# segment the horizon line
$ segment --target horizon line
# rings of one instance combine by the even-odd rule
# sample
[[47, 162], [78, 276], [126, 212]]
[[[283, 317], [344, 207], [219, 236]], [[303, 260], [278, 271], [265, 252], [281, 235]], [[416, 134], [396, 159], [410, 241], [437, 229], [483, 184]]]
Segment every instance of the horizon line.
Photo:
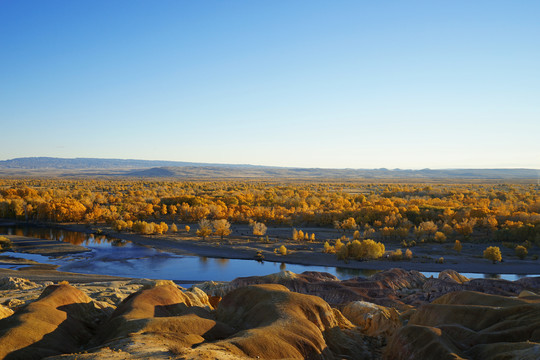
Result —
[[39, 156], [25, 156], [23, 157], [17, 157], [9, 159], [0, 160], [2, 162], [24, 159], [36, 159], [43, 158], [48, 159], [71, 160], [108, 160], [112, 161], [116, 160], [123, 161], [163, 162], [189, 163], [194, 164], [228, 166], [242, 166], [267, 167], [289, 169], [314, 169], [337, 170], [376, 170], [399, 171], [410, 171], [433, 170], [504, 170], [508, 169], [515, 170], [535, 170], [540, 172], [540, 168], [528, 167], [450, 167], [432, 168], [428, 167], [410, 168], [402, 168], [396, 167], [392, 168], [386, 167], [378, 167], [364, 168], [344, 167], [340, 168], [332, 167], [319, 167], [297, 166], [267, 165], [243, 163], [225, 163], [176, 160], [146, 159], [122, 158], [110, 158], [88, 157], [71, 157]]

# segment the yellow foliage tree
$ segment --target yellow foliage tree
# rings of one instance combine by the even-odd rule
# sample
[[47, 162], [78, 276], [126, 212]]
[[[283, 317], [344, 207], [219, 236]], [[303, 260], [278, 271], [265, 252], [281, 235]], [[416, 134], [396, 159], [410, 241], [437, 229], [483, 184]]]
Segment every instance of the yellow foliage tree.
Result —
[[446, 241], [446, 235], [442, 232], [437, 231], [434, 237], [436, 242], [442, 243]]
[[265, 224], [263, 223], [257, 222], [253, 222], [249, 225], [252, 227], [252, 231], [253, 235], [259, 236], [263, 236], [266, 234], [267, 228]]
[[208, 236], [212, 234], [212, 224], [209, 220], [205, 219], [201, 219], [198, 224], [200, 229], [196, 230], [196, 235], [202, 238], [203, 240]]
[[459, 253], [461, 253], [462, 249], [462, 245], [460, 241], [458, 240], [456, 240], [454, 244], [454, 250], [458, 252]]
[[334, 245], [335, 251], [339, 251], [344, 245], [344, 244], [341, 239], [337, 239]]
[[523, 260], [528, 254], [528, 251], [526, 247], [519, 245], [515, 247], [515, 253], [519, 258]]
[[336, 251], [335, 247], [330, 245], [327, 240], [324, 244], [324, 248], [323, 252], [326, 253], [335, 253]]
[[390, 255], [389, 254], [391, 260], [395, 261], [402, 260], [403, 258], [403, 254], [401, 249], [397, 249], [397, 250], [391, 252]]
[[222, 241], [224, 236], [228, 236], [231, 232], [230, 228], [231, 224], [225, 219], [218, 219], [220, 220], [215, 220], [212, 222], [212, 226], [216, 235], [220, 236], [220, 237]]
[[404, 254], [405, 259], [410, 260], [413, 258], [413, 255], [411, 250], [409, 249], [408, 248], [405, 252], [405, 256]]
[[362, 241], [355, 240], [347, 244], [346, 251], [341, 249], [338, 253], [342, 256], [346, 253], [349, 258], [360, 260], [375, 259], [380, 258], [384, 254], [385, 250], [384, 244], [375, 241], [370, 239], [367, 239]]
[[354, 218], [353, 217], [349, 217], [341, 222], [339, 226], [339, 228], [345, 231], [348, 230], [352, 230], [357, 229], [358, 226]]
[[498, 261], [500, 262], [502, 259], [502, 255], [499, 247], [491, 246], [485, 249], [483, 253], [483, 257], [489, 260], [492, 260], [494, 264]]

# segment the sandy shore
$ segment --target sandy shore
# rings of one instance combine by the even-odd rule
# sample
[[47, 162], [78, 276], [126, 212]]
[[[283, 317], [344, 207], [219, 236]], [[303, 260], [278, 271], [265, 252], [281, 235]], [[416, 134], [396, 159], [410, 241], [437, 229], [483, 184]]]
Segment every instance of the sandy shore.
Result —
[[38, 282], [51, 281], [56, 282], [63, 281], [67, 281], [71, 283], [88, 283], [106, 281], [112, 281], [129, 280], [128, 278], [91, 274], [84, 274], [67, 272], [63, 272], [48, 268], [43, 268], [37, 265], [36, 267], [22, 268], [18, 270], [12, 269], [0, 269], [0, 278], [7, 277], [14, 277], [27, 279], [34, 282]]

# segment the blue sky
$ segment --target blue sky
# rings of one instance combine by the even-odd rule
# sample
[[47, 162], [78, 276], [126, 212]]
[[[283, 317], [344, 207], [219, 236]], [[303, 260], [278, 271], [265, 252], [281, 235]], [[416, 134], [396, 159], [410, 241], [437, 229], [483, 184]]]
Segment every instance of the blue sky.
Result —
[[0, 0], [0, 120], [3, 135], [0, 144], [0, 159], [28, 156], [127, 158], [334, 168], [373, 168], [540, 167], [540, 1], [144, 1], [54, 0], [46, 1]]

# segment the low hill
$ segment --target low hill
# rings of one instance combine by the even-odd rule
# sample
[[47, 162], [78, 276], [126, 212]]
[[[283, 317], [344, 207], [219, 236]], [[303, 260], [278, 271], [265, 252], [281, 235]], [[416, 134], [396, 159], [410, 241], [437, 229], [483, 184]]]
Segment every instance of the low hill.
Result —
[[73, 159], [42, 157], [20, 158], [10, 160], [0, 161], [0, 176], [23, 177], [48, 176], [53, 177], [110, 177], [192, 179], [237, 178], [316, 179], [341, 179], [345, 180], [370, 179], [393, 179], [397, 180], [416, 179], [447, 179], [470, 180], [476, 179], [483, 180], [519, 180], [528, 179], [535, 180], [540, 178], [540, 170], [534, 169], [423, 169], [419, 170], [401, 169], [342, 169], [298, 168], [229, 164], [216, 164], [185, 162], [118, 159], [77, 158]]
[[0, 168], [9, 169], [136, 169], [157, 167], [178, 166], [186, 166], [209, 165], [200, 163], [173, 161], [164, 161], [124, 159], [111, 159], [89, 158], [66, 158], [44, 157], [25, 157], [23, 158], [17, 158], [8, 160], [0, 161]]

